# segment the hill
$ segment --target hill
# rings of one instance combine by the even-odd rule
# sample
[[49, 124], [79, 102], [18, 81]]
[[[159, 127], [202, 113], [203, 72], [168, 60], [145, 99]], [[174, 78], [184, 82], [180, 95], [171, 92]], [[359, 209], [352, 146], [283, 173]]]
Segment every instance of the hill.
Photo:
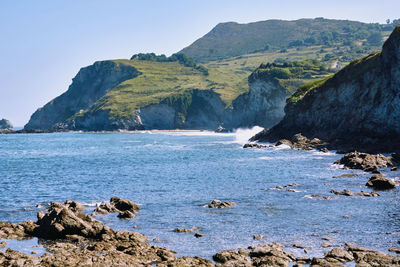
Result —
[[320, 18], [314, 19], [302, 19], [293, 21], [275, 20], [262, 21], [245, 24], [241, 24], [234, 22], [221, 23], [216, 26], [208, 33], [189, 46], [180, 51], [197, 61], [204, 63], [212, 61], [225, 59], [242, 55], [278, 49], [297, 48], [301, 48], [318, 45], [323, 45], [327, 47], [345, 47], [349, 50], [346, 56], [351, 56], [357, 53], [360, 49], [367, 53], [378, 49], [382, 45], [384, 36], [391, 32], [394, 27], [392, 24], [384, 25], [376, 24], [369, 24], [355, 21], [343, 20], [336, 20]]

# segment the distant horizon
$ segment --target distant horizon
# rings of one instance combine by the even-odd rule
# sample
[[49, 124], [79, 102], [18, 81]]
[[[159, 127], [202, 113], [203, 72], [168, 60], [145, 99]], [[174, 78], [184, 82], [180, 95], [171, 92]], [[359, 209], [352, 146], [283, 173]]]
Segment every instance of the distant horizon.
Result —
[[339, 0], [334, 3], [323, 1], [317, 2], [310, 0], [299, 3], [293, 0], [286, 0], [280, 3], [269, 3], [259, 0], [243, 3], [239, 1], [204, 1], [200, 2], [168, 1], [168, 3], [159, 0], [146, 2], [121, 0], [113, 3], [106, 1], [64, 1], [54, 2], [47, 0], [33, 3], [29, 1], [6, 1], [0, 3], [0, 21], [6, 26], [3, 30], [3, 38], [8, 41], [0, 44], [0, 55], [2, 59], [0, 66], [0, 78], [2, 85], [0, 92], [0, 117], [10, 120], [13, 125], [23, 127], [28, 121], [33, 112], [67, 90], [73, 78], [81, 68], [92, 64], [96, 61], [103, 60], [129, 58], [134, 54], [151, 52], [168, 55], [179, 51], [203, 36], [219, 23], [233, 22], [244, 24], [269, 20], [290, 20], [323, 18], [385, 24], [387, 19], [398, 19], [400, 15], [395, 12], [400, 9], [400, 1], [389, 0], [375, 1], [350, 1]]

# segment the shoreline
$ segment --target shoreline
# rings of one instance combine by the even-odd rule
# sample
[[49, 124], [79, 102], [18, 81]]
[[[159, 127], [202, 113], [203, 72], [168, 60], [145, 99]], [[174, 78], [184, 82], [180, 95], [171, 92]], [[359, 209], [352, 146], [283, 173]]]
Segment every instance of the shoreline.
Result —
[[[40, 255], [30, 255], [13, 249], [0, 250], [0, 264], [11, 265], [16, 263], [20, 266], [43, 266], [52, 265], [56, 266], [71, 265], [79, 266], [86, 265], [108, 265], [143, 266], [153, 265], [158, 266], [273, 266], [287, 266], [291, 264], [311, 264], [311, 266], [344, 266], [349, 263], [362, 264], [377, 264], [381, 266], [396, 266], [400, 264], [400, 257], [393, 255], [400, 253], [400, 249], [390, 247], [387, 253], [357, 246], [351, 243], [347, 243], [339, 247], [324, 246], [330, 250], [319, 257], [307, 257], [307, 248], [299, 244], [292, 244], [291, 248], [296, 248], [304, 250], [303, 256], [296, 256], [286, 250], [290, 249], [279, 243], [263, 243], [245, 248], [226, 250], [218, 252], [212, 256], [213, 262], [206, 258], [185, 256], [176, 257], [175, 252], [167, 248], [151, 245], [145, 235], [136, 232], [124, 231], [116, 231], [97, 220], [93, 216], [82, 213], [84, 206], [76, 201], [67, 201], [63, 204], [52, 202], [46, 213], [39, 212], [37, 222], [29, 221], [14, 224], [0, 221], [0, 245], [7, 246], [7, 242], [2, 239], [23, 239], [36, 237], [46, 251]], [[112, 198], [108, 204], [104, 203], [93, 211], [99, 213], [106, 212], [110, 213], [119, 212], [118, 217], [126, 212], [138, 213], [139, 211], [135, 203], [118, 198]]]

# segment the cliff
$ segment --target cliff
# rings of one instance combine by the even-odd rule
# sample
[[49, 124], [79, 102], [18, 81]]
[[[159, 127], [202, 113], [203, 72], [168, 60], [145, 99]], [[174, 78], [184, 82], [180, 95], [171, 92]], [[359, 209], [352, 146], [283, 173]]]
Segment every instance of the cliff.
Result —
[[289, 98], [285, 107], [285, 117], [278, 125], [253, 137], [253, 140], [275, 142], [280, 139], [289, 138], [295, 134], [300, 132], [309, 138], [317, 137], [331, 143], [332, 148], [351, 150], [368, 151], [394, 151], [400, 149], [400, 26], [397, 26], [384, 44], [382, 51], [357, 60], [353, 62], [333, 76], [323, 80], [307, 84], [299, 88], [293, 96]]
[[259, 126], [271, 127], [280, 121], [284, 115], [283, 111], [286, 99], [300, 84], [328, 75], [329, 71], [319, 61], [311, 60], [292, 62], [263, 64], [244, 79], [234, 71], [221, 71], [217, 68], [207, 69], [200, 65], [194, 64], [190, 59], [180, 60], [173, 56], [169, 58], [152, 54], [139, 54], [128, 60], [116, 60], [97, 62], [91, 66], [81, 69], [66, 92], [34, 113], [24, 130], [62, 131], [67, 130], [97, 131], [157, 129], [201, 129], [214, 130], [221, 127], [230, 130], [235, 128]]
[[136, 77], [139, 73], [134, 67], [117, 62], [111, 61], [101, 61], [80, 70], [73, 80], [68, 90], [64, 93], [37, 110], [31, 117], [30, 121], [23, 127], [27, 130], [41, 129], [46, 130], [51, 129], [55, 124], [63, 122], [81, 110], [87, 109], [114, 87], [124, 81]]

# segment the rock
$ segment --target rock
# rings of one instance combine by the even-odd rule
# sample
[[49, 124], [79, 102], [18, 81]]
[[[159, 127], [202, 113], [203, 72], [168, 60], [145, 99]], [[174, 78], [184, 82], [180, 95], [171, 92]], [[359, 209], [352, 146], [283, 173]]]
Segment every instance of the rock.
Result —
[[35, 230], [35, 235], [45, 239], [57, 239], [64, 238], [68, 235], [77, 235], [90, 238], [101, 238], [101, 235], [109, 232], [102, 223], [83, 213], [75, 212], [66, 205], [55, 202], [51, 202], [50, 206], [48, 209], [48, 213], [38, 216], [37, 226]]
[[254, 266], [288, 266], [288, 264], [296, 259], [296, 257], [290, 253], [283, 251], [284, 246], [282, 244], [275, 243], [271, 244], [260, 244], [256, 247], [251, 249], [249, 254]]
[[232, 207], [236, 205], [234, 202], [228, 201], [213, 200], [206, 206], [209, 208], [216, 208], [220, 209], [223, 208]]
[[290, 147], [291, 148], [293, 147], [293, 143], [289, 140], [285, 139], [282, 139], [278, 141], [275, 145], [275, 146], [286, 145]]
[[354, 177], [358, 177], [358, 175], [356, 174], [343, 174], [339, 176], [333, 176], [333, 178], [347, 178]]
[[217, 266], [252, 266], [251, 264], [251, 260], [246, 256], [236, 251], [232, 250], [225, 250], [227, 251], [222, 251], [217, 253], [213, 255], [213, 259], [216, 263]]
[[263, 235], [259, 235], [255, 234], [254, 236], [253, 234], [253, 240], [259, 240], [264, 238], [264, 236]]
[[373, 197], [379, 196], [381, 195], [376, 192], [372, 191], [373, 192], [366, 192], [362, 191], [358, 193], [354, 192], [350, 190], [344, 189], [346, 190], [341, 191], [333, 190], [333, 188], [330, 192], [337, 195], [352, 196], [356, 196]]
[[391, 171], [397, 171], [398, 169], [398, 167], [396, 166], [394, 167], [393, 168], [392, 166]]
[[267, 148], [271, 147], [271, 145], [267, 145], [255, 144], [247, 143], [249, 144], [246, 144], [242, 147], [245, 148]]
[[1, 243], [0, 241], [0, 248], [4, 248], [7, 244], [6, 241], [2, 241]]
[[153, 240], [151, 241], [156, 242], [161, 242], [161, 239], [159, 238], [153, 238]]
[[114, 198], [111, 198], [109, 204], [108, 202], [102, 203], [93, 211], [92, 216], [96, 216], [98, 214], [119, 213], [117, 217], [119, 218], [126, 219], [134, 218], [137, 216], [135, 215], [139, 210], [139, 206], [135, 203], [131, 202], [131, 201], [116, 197], [112, 197]]
[[352, 254], [346, 250], [338, 248], [335, 248], [333, 249], [327, 253], [326, 253], [324, 258], [328, 260], [326, 261], [332, 261], [328, 258], [336, 260], [340, 262], [349, 262], [354, 260], [354, 258]]
[[293, 244], [290, 246], [301, 249], [305, 249], [305, 247], [301, 245], [297, 244]]
[[135, 218], [136, 216], [133, 212], [129, 211], [121, 211], [117, 216], [118, 218], [127, 219]]
[[360, 169], [369, 172], [377, 171], [378, 168], [384, 168], [393, 165], [391, 159], [380, 154], [376, 155], [372, 155], [367, 153], [355, 152], [351, 152], [346, 154], [340, 159], [334, 162], [336, 164], [341, 164], [348, 168], [353, 169]]
[[309, 264], [311, 261], [311, 259], [307, 257], [297, 257], [296, 261], [298, 265], [299, 264]]
[[393, 252], [399, 254], [400, 254], [400, 248], [389, 248], [388, 251]]
[[76, 201], [66, 200], [64, 204], [65, 206], [66, 204], [66, 207], [75, 212], [79, 212], [85, 210], [85, 209], [84, 205]]
[[200, 233], [196, 233], [193, 235], [197, 238], [203, 237], [204, 235]]
[[322, 148], [320, 149], [319, 150], [319, 151], [324, 153], [328, 153], [330, 151], [326, 148]]
[[171, 232], [184, 233], [193, 232], [193, 229], [178, 228], [175, 229]]
[[342, 217], [347, 219], [351, 217], [348, 215], [345, 215]]
[[12, 130], [13, 128], [13, 126], [9, 120], [3, 118], [3, 119], [0, 120], [0, 130]]
[[321, 245], [321, 247], [325, 248], [330, 247], [332, 247], [332, 244], [328, 242], [323, 242]]
[[379, 174], [375, 175], [373, 175], [366, 184], [366, 186], [371, 187], [373, 187], [378, 190], [384, 190], [391, 189], [395, 187], [395, 183], [391, 180]]

